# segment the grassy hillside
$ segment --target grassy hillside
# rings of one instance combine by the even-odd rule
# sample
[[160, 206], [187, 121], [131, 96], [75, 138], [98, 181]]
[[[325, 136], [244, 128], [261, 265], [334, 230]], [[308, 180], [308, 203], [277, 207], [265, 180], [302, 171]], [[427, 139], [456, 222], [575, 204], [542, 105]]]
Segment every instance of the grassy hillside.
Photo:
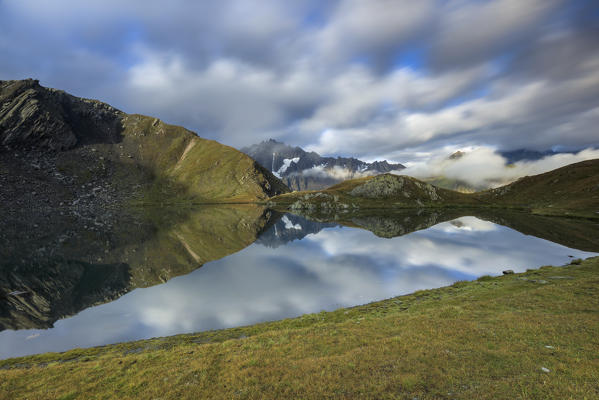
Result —
[[[42, 87], [34, 80], [0, 81], [0, 171], [12, 176], [16, 175], [24, 196], [35, 189], [31, 176], [37, 174], [48, 187], [47, 193], [36, 192], [37, 198], [25, 200], [55, 203], [60, 192], [62, 203], [76, 201], [82, 194], [80, 189], [90, 185], [100, 191], [111, 189], [116, 193], [110, 204], [128, 202], [144, 204], [228, 202], [249, 202], [263, 200], [274, 194], [283, 193], [289, 190], [279, 180], [249, 157], [233, 148], [200, 138], [194, 133], [181, 127], [166, 124], [155, 118], [139, 115], [129, 115], [98, 101], [78, 98], [61, 91]], [[64, 183], [74, 183], [73, 191], [65, 190]], [[8, 179], [7, 185], [14, 183]]]
[[[145, 203], [154, 203], [165, 197], [165, 191], [179, 187], [184, 191], [180, 194], [197, 202], [248, 202], [266, 199], [272, 194], [287, 191], [283, 184], [249, 157], [233, 148], [214, 141], [200, 138], [193, 133], [181, 127], [165, 124], [159, 120], [141, 115], [127, 115], [122, 118], [123, 129], [121, 133], [122, 139], [118, 147], [110, 146], [97, 146], [100, 151], [115, 161], [127, 164], [137, 164], [153, 172], [153, 183], [147, 196], [139, 199]], [[164, 187], [164, 181], [171, 185], [169, 189]]]
[[549, 215], [564, 215], [590, 217], [599, 218], [599, 159], [595, 159], [572, 164], [549, 172], [533, 176], [524, 177], [508, 185], [498, 188], [477, 193], [476, 197], [483, 201], [499, 206], [517, 207], [530, 209], [533, 213]]
[[287, 398], [468, 399], [527, 398], [534, 399], [563, 398], [592, 399], [599, 394], [599, 361], [596, 356], [599, 345], [599, 300], [595, 294], [599, 279], [599, 257], [563, 267], [544, 267], [521, 274], [481, 278], [472, 282], [459, 282], [449, 287], [424, 291], [362, 306], [239, 328], [170, 337], [0, 361], [0, 398], [23, 399], [47, 399], [160, 398], [164, 399]]
[[296, 192], [275, 196], [268, 201], [272, 207], [288, 209], [292, 211], [302, 210], [313, 213], [329, 214], [339, 212], [348, 212], [355, 209], [400, 208], [431, 207], [442, 207], [464, 205], [475, 205], [479, 203], [478, 199], [462, 193], [436, 187], [411, 177], [388, 174], [383, 174], [375, 176], [348, 180], [330, 187], [324, 190], [314, 191]]
[[268, 201], [272, 207], [293, 212], [300, 212], [305, 215], [322, 216], [351, 212], [358, 209], [421, 208], [465, 207], [517, 209], [530, 211], [535, 214], [575, 216], [595, 219], [599, 217], [599, 160], [590, 160], [571, 165], [539, 175], [522, 178], [516, 182], [496, 189], [473, 193], [462, 193], [434, 186], [410, 177], [387, 174], [350, 180], [319, 191], [294, 192], [273, 197]]

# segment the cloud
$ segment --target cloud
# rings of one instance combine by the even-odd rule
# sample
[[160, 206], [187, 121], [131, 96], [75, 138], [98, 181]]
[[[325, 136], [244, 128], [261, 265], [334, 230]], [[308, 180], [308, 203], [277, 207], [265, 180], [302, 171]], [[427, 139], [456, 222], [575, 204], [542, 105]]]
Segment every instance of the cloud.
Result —
[[511, 182], [523, 176], [539, 174], [574, 163], [586, 160], [599, 158], [599, 149], [586, 149], [574, 154], [565, 153], [548, 156], [536, 161], [519, 161], [508, 166], [507, 160], [492, 148], [486, 147], [479, 147], [465, 150], [462, 157], [455, 159], [450, 159], [447, 153], [435, 157], [426, 162], [410, 165], [405, 169], [396, 173], [403, 175], [407, 175], [422, 179], [444, 177], [466, 183], [472, 187], [482, 189], [500, 186]]
[[448, 3], [444, 9], [444, 15], [440, 22], [439, 33], [433, 40], [433, 62], [436, 66], [449, 67], [460, 67], [484, 61], [495, 56], [503, 51], [516, 47], [523, 38], [536, 35], [553, 11], [565, 1], [554, 0], [531, 0], [524, 2], [517, 0], [500, 0], [484, 2], [458, 2]]
[[398, 112], [386, 117], [368, 119], [365, 123], [346, 126], [340, 124], [321, 133], [317, 144], [312, 146], [313, 150], [325, 153], [338, 152], [350, 152], [354, 149], [367, 149], [372, 153], [399, 149], [429, 143], [448, 137], [467, 137], [473, 143], [486, 143], [509, 149], [524, 147], [536, 149], [545, 149], [557, 145], [584, 147], [599, 143], [599, 134], [595, 128], [599, 115], [595, 99], [599, 98], [599, 67], [599, 57], [587, 58], [585, 73], [560, 81], [538, 80], [518, 85], [508, 80], [498, 80], [490, 87], [488, 96], [431, 111]]
[[301, 126], [303, 130], [312, 131], [320, 131], [333, 127], [341, 129], [367, 125], [378, 120], [384, 124], [389, 122], [389, 118], [394, 116], [403, 109], [428, 109], [437, 107], [452, 98], [468, 90], [478, 80], [485, 76], [485, 68], [479, 67], [432, 76], [419, 73], [411, 68], [406, 67], [394, 70], [383, 76], [377, 75], [363, 66], [353, 66], [343, 73], [337, 76], [327, 85], [328, 95], [325, 100], [310, 118], [302, 121]]
[[466, 146], [485, 145], [507, 150], [524, 147], [543, 150], [557, 145], [577, 149], [599, 145], [599, 98], [599, 28], [595, 18], [599, 5], [595, 2], [497, 0], [490, 2], [467, 0], [457, 2], [376, 0], [370, 1], [344, 0], [329, 2], [306, 0], [296, 2], [232, 0], [192, 2], [181, 0], [168, 2], [134, 0], [126, 2], [57, 0], [50, 5], [30, 0], [5, 0], [0, 3], [0, 79], [35, 77], [47, 86], [60, 88], [81, 96], [102, 99], [127, 112], [149, 114], [196, 131], [201, 135], [239, 148], [271, 137], [323, 153], [372, 159], [416, 149], [425, 152], [450, 142]]
[[353, 171], [349, 169], [338, 166], [329, 167], [319, 166], [315, 166], [311, 168], [306, 170], [301, 171], [301, 176], [305, 177], [328, 178], [332, 178], [336, 180], [344, 180], [357, 178], [374, 175], [377, 172], [373, 171], [367, 171], [361, 172], [357, 171]]
[[358, 0], [340, 1], [326, 26], [315, 35], [314, 41], [319, 51], [319, 55], [329, 62], [347, 61], [353, 57], [363, 57], [373, 61], [376, 67], [388, 67], [396, 56], [396, 52], [409, 42], [414, 39], [416, 35], [423, 32], [436, 17], [435, 2], [431, 0], [414, 1], [406, 0], [373, 0], [366, 2]]
[[144, 94], [141, 107], [154, 115], [167, 117], [181, 121], [185, 121], [187, 126], [195, 126], [198, 132], [219, 132], [238, 142], [249, 144], [259, 139], [267, 139], [270, 130], [283, 128], [291, 115], [302, 114], [305, 108], [318, 101], [320, 95], [317, 86], [307, 70], [300, 67], [285, 74], [278, 74], [272, 71], [231, 59], [217, 59], [200, 70], [190, 68], [182, 58], [142, 50], [144, 62], [131, 68], [129, 72], [129, 87], [134, 95]]

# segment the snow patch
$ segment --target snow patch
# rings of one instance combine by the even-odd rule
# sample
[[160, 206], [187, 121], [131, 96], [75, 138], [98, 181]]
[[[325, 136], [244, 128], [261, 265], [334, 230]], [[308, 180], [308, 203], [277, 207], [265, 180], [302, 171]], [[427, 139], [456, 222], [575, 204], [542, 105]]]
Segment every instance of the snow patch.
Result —
[[283, 173], [288, 169], [292, 162], [293, 163], [298, 163], [300, 159], [300, 157], [294, 157], [296, 158], [289, 159], [285, 159], [283, 160], [283, 164], [279, 169], [278, 171], [272, 173], [276, 176], [280, 178]]
[[289, 229], [302, 230], [302, 228], [300, 224], [293, 224], [286, 215], [282, 217], [282, 223], [283, 221], [285, 225], [285, 229]]

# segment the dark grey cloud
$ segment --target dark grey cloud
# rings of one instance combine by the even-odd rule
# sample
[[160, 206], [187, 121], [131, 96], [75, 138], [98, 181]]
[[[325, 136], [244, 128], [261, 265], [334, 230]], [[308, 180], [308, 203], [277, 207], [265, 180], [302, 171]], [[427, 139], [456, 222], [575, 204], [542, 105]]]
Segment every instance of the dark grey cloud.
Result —
[[505, 149], [526, 148], [545, 149], [554, 146], [581, 148], [599, 145], [599, 54], [599, 5], [593, 1], [534, 0], [456, 1], [349, 0], [326, 2], [307, 0], [294, 2], [233, 0], [195, 2], [184, 0], [168, 2], [134, 0], [124, 3], [114, 0], [79, 2], [72, 0], [45, 2], [30, 0], [5, 0], [0, 2], [0, 79], [39, 78], [44, 85], [61, 88], [80, 96], [98, 98], [127, 111], [153, 115], [196, 131], [201, 135], [238, 147], [272, 137], [328, 154], [351, 155], [369, 158], [403, 154], [410, 149], [435, 151], [449, 144], [489, 146]]
[[566, 0], [496, 0], [498, 1], [448, 2], [438, 21], [437, 30], [432, 39], [431, 59], [434, 66], [438, 68], [458, 68], [491, 60], [503, 54], [515, 51], [529, 40], [543, 33], [558, 8], [564, 4]]

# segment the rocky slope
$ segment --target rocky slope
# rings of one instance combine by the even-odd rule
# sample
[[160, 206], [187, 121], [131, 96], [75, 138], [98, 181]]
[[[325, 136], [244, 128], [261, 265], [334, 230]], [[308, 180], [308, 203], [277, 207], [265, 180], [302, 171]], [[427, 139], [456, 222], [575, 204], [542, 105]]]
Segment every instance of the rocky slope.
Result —
[[[11, 192], [11, 198], [1, 198], [3, 204], [14, 200], [35, 203], [70, 203], [92, 196], [96, 198], [113, 198], [109, 203], [117, 203], [127, 199], [141, 203], [196, 202], [229, 202], [262, 200], [272, 195], [285, 192], [287, 188], [274, 176], [241, 152], [213, 141], [203, 139], [183, 128], [166, 124], [157, 119], [140, 115], [129, 115], [101, 102], [78, 98], [61, 91], [42, 87], [36, 80], [0, 81], [0, 184]], [[35, 190], [38, 182], [48, 189], [42, 192]], [[33, 198], [26, 198], [27, 191], [37, 193]], [[21, 182], [19, 190], [13, 187], [15, 182]]]
[[369, 163], [354, 158], [334, 157], [323, 157], [314, 152], [307, 152], [299, 147], [292, 147], [280, 142], [272, 139], [240, 149], [267, 169], [282, 179], [287, 186], [294, 190], [312, 190], [323, 189], [344, 180], [401, 170], [405, 168], [402, 164], [391, 164], [386, 161], [377, 161]]

